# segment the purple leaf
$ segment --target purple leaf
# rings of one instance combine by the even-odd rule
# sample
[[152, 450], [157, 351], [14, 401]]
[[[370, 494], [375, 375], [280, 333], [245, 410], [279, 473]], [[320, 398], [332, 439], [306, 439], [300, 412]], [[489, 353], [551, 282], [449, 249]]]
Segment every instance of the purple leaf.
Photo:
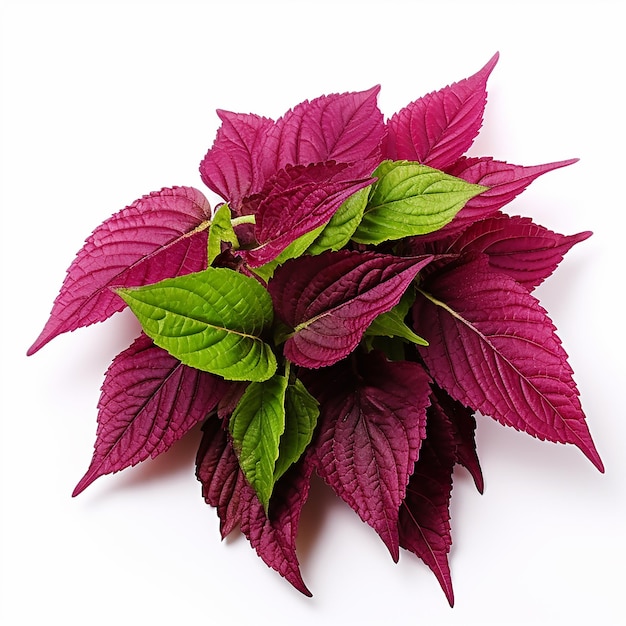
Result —
[[448, 235], [459, 233], [472, 224], [493, 214], [510, 202], [523, 191], [537, 178], [547, 172], [575, 163], [579, 159], [574, 159], [535, 166], [521, 166], [495, 160], [490, 157], [470, 158], [462, 157], [446, 169], [446, 173], [455, 176], [473, 184], [478, 184], [488, 187], [486, 191], [470, 199], [457, 214], [453, 220], [438, 231], [420, 238], [422, 242], [444, 239]]
[[312, 465], [304, 460], [291, 468], [276, 485], [273, 494], [268, 518], [254, 491], [246, 481], [240, 468], [227, 434], [219, 420], [208, 420], [203, 427], [204, 434], [197, 460], [197, 477], [202, 482], [203, 495], [207, 503], [218, 508], [223, 538], [238, 525], [264, 562], [283, 576], [297, 589], [307, 596], [312, 595], [301, 578], [295, 543], [300, 515], [308, 495]]
[[54, 303], [50, 317], [39, 337], [28, 351], [30, 356], [57, 335], [104, 320], [127, 305], [113, 292], [110, 287], [134, 287], [157, 282], [163, 279], [199, 271], [207, 267], [207, 229], [210, 218], [210, 206], [201, 192], [189, 187], [175, 187], [146, 195], [101, 224], [86, 241], [68, 270], [66, 278]]
[[436, 402], [428, 410], [426, 438], [423, 443], [421, 451], [408, 485], [405, 499], [399, 513], [399, 527], [400, 545], [420, 557], [436, 576], [451, 606], [455, 603], [451, 578], [447, 556], [452, 542], [451, 537], [449, 506], [452, 487], [452, 474], [455, 461], [455, 439], [454, 430], [441, 406]]
[[511, 278], [490, 268], [486, 257], [482, 256], [471, 261], [448, 267], [443, 271], [428, 278], [422, 287], [413, 308], [415, 330], [428, 338], [428, 348], [417, 348], [435, 381], [459, 402], [512, 427], [542, 439], [576, 445], [601, 472], [603, 467], [588, 430], [566, 354], [545, 311], [530, 293]]
[[426, 412], [430, 393], [429, 378], [419, 364], [410, 362], [389, 362], [380, 352], [373, 352], [356, 362], [347, 360], [335, 366], [310, 375], [310, 390], [320, 402], [320, 414], [317, 435], [313, 445], [312, 456], [317, 472], [356, 513], [377, 532], [388, 548], [394, 560], [398, 561], [398, 511], [425, 434]]
[[232, 447], [228, 440], [227, 421], [219, 419], [207, 419], [202, 427], [203, 435], [196, 459], [196, 475], [202, 486], [202, 494], [206, 502], [216, 508], [220, 521], [220, 530], [223, 539], [241, 523], [242, 490], [249, 487], [245, 478], [240, 469], [239, 463]]
[[437, 169], [445, 169], [453, 163], [471, 146], [481, 127], [483, 113], [486, 102], [486, 82], [498, 59], [497, 53], [479, 72], [468, 78], [425, 96], [408, 105], [390, 118], [387, 123], [388, 133], [384, 158], [395, 160], [417, 161]]
[[296, 539], [301, 512], [309, 493], [310, 481], [313, 465], [304, 459], [290, 469], [275, 486], [270, 505], [269, 519], [265, 514], [263, 507], [251, 488], [246, 485], [242, 495], [244, 503], [242, 510], [241, 529], [264, 562], [284, 577], [298, 590], [306, 596], [312, 596], [301, 576], [296, 550]]
[[88, 470], [73, 492], [75, 497], [100, 476], [119, 471], [149, 458], [154, 458], [165, 451], [205, 417], [216, 405], [227, 385], [223, 379], [185, 366], [166, 352], [153, 344], [150, 338], [142, 334], [130, 347], [115, 358], [106, 374], [99, 403], [98, 426], [94, 454]]
[[488, 256], [490, 265], [493, 269], [508, 274], [530, 291], [544, 281], [554, 270], [572, 246], [590, 237], [592, 233], [588, 231], [569, 236], [560, 235], [534, 223], [530, 218], [515, 217], [499, 214], [475, 223], [449, 244], [446, 252], [457, 253], [484, 253]]
[[227, 201], [235, 213], [239, 212], [243, 199], [262, 190], [265, 178], [261, 166], [263, 159], [263, 148], [268, 132], [274, 125], [273, 120], [251, 114], [239, 114], [218, 110], [218, 115], [222, 121], [222, 125], [218, 131], [214, 144], [207, 153], [200, 165], [201, 178], [208, 187]]
[[475, 432], [476, 426], [476, 421], [471, 409], [454, 400], [442, 389], [433, 384], [433, 394], [430, 399], [433, 409], [444, 415], [450, 424], [454, 438], [455, 446], [455, 461], [467, 469], [474, 481], [477, 490], [482, 494], [484, 489], [484, 484], [482, 472], [476, 450]]
[[251, 267], [258, 267], [273, 260], [291, 243], [299, 237], [323, 225], [330, 220], [341, 204], [349, 197], [372, 182], [371, 179], [354, 180], [347, 175], [346, 165], [332, 162], [300, 166], [289, 166], [279, 172], [269, 180], [261, 195], [262, 199], [256, 211], [256, 220], [255, 233], [259, 246], [241, 254]]
[[361, 178], [370, 176], [381, 160], [381, 146], [385, 132], [383, 117], [376, 102], [380, 86], [361, 92], [337, 94], [320, 97], [310, 102], [305, 101], [284, 115], [269, 132], [267, 142], [264, 148], [266, 156], [264, 161], [265, 173], [268, 177], [287, 165], [303, 165], [331, 160], [353, 164], [352, 177]]
[[396, 305], [420, 269], [429, 263], [432, 257], [414, 257], [404, 258], [380, 253], [342, 250], [338, 252], [326, 252], [318, 256], [304, 256], [287, 262], [277, 270], [268, 287], [277, 315], [294, 331], [285, 343], [284, 356], [295, 364], [310, 368], [332, 365], [352, 352], [375, 317]]

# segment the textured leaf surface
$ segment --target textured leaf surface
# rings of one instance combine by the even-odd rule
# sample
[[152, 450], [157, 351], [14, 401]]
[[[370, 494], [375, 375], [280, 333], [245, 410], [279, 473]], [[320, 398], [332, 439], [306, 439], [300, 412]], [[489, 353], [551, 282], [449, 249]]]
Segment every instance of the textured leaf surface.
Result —
[[263, 148], [268, 132], [274, 125], [273, 120], [251, 114], [240, 114], [219, 110], [217, 112], [222, 122], [213, 145], [204, 158], [200, 166], [201, 178], [208, 187], [227, 201], [237, 214], [240, 210], [243, 199], [262, 190], [265, 179], [261, 167], [263, 160]]
[[75, 489], [73, 495], [77, 495], [102, 475], [116, 472], [158, 455], [165, 451], [205, 417], [214, 408], [226, 389], [227, 383], [216, 376], [187, 367], [159, 347], [155, 346], [149, 337], [141, 335], [129, 348], [117, 356], [106, 374], [99, 403], [98, 426], [94, 455], [88, 470]]
[[385, 157], [393, 160], [404, 159], [422, 163], [438, 169], [444, 169], [455, 161], [469, 149], [480, 129], [486, 100], [486, 82], [498, 59], [497, 53], [480, 71], [470, 77], [427, 95], [413, 102], [392, 116], [387, 123], [388, 132]]
[[484, 187], [471, 184], [424, 165], [405, 161], [385, 161], [373, 173], [378, 179], [373, 185], [362, 219], [353, 237], [356, 242], [366, 244], [378, 244], [388, 240], [395, 240], [410, 236], [426, 234], [438, 230], [451, 221], [469, 199], [485, 191]]
[[284, 345], [285, 358], [298, 365], [314, 368], [330, 365], [350, 354], [358, 344], [365, 331], [375, 317], [396, 305], [420, 269], [430, 261], [431, 257], [403, 258], [372, 252], [361, 253], [345, 250], [337, 252], [327, 252], [317, 256], [306, 256], [291, 260], [277, 270], [269, 288], [277, 315], [294, 331]]
[[272, 177], [263, 191], [263, 198], [256, 212], [255, 233], [259, 246], [243, 254], [250, 267], [257, 267], [273, 260], [290, 244], [298, 238], [326, 224], [345, 200], [360, 189], [368, 185], [372, 180], [346, 178], [346, 165], [330, 162], [303, 166], [287, 167]]
[[304, 165], [331, 160], [353, 164], [353, 176], [358, 178], [370, 176], [380, 161], [380, 150], [385, 131], [383, 117], [377, 105], [377, 97], [380, 87], [375, 87], [365, 92], [332, 94], [301, 103], [283, 116], [269, 132], [265, 150], [266, 158], [264, 162], [266, 175], [270, 176], [287, 165]]
[[449, 505], [452, 488], [452, 474], [455, 461], [455, 445], [454, 432], [444, 413], [436, 402], [428, 409], [427, 434], [406, 491], [406, 497], [400, 509], [399, 520], [400, 545], [420, 557], [436, 576], [451, 606], [455, 603], [450, 572], [447, 556], [452, 542], [450, 524]]
[[426, 413], [430, 395], [429, 378], [419, 364], [408, 362], [388, 362], [381, 353], [371, 352], [355, 364], [359, 371], [355, 372], [349, 361], [316, 373], [311, 378], [311, 390], [320, 402], [320, 422], [312, 454], [317, 472], [352, 509], [380, 535], [394, 559], [398, 560], [398, 512], [425, 433]]
[[270, 347], [260, 336], [271, 326], [273, 319], [272, 302], [266, 290], [254, 279], [225, 268], [209, 268], [202, 272], [163, 281], [154, 285], [118, 291], [139, 319], [145, 332], [159, 345], [182, 362], [195, 368], [217, 374], [229, 380], [268, 380], [276, 369], [276, 360]]
[[418, 349], [435, 381], [456, 400], [519, 430], [549, 441], [575, 444], [601, 472], [603, 467], [588, 430], [567, 358], [550, 319], [534, 297], [507, 275], [490, 270], [486, 257], [480, 257], [472, 261], [453, 267], [427, 281], [422, 288], [425, 295], [418, 295], [413, 308], [415, 330], [428, 329], [429, 347]]
[[210, 217], [210, 205], [201, 192], [189, 187], [174, 187], [145, 196], [116, 214], [99, 226], [86, 241], [68, 270], [66, 278], [54, 303], [50, 317], [41, 334], [27, 353], [33, 354], [57, 335], [104, 320], [125, 307], [124, 302], [109, 288], [113, 286], [131, 287], [152, 283], [167, 278], [203, 270], [206, 266], [207, 229]]
[[279, 453], [280, 440], [285, 428], [285, 394], [287, 386], [287, 378], [278, 374], [263, 382], [254, 382], [249, 384], [229, 420], [229, 428], [234, 449], [238, 458], [240, 466], [248, 482], [253, 487], [266, 512], [275, 482], [275, 468]]
[[564, 236], [533, 223], [530, 218], [497, 215], [475, 223], [469, 227], [448, 245], [447, 251], [455, 253], [486, 253], [492, 268], [505, 273], [530, 290], [542, 283], [555, 269], [572, 246], [590, 237], [592, 233], [588, 231], [569, 236]]
[[312, 467], [310, 463], [301, 463], [294, 467], [277, 483], [271, 504], [271, 514], [268, 518], [254, 491], [246, 481], [241, 471], [236, 457], [219, 420], [208, 420], [204, 427], [204, 434], [197, 458], [197, 476], [202, 484], [203, 496], [208, 503], [217, 508], [221, 523], [222, 536], [226, 537], [238, 524], [264, 562], [285, 577], [294, 587], [307, 596], [312, 595], [302, 580], [296, 553], [296, 538], [301, 510], [307, 498]]

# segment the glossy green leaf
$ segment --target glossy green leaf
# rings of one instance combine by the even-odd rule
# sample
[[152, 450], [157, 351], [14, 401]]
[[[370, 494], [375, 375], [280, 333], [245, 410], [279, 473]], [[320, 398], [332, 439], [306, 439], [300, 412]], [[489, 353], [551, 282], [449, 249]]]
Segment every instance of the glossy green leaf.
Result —
[[209, 231], [208, 240], [208, 263], [210, 266], [221, 251], [221, 243], [226, 242], [231, 243], [236, 250], [239, 246], [239, 242], [231, 222], [231, 214], [229, 204], [222, 204], [215, 212], [212, 219]]
[[468, 200], [485, 191], [487, 187], [472, 184], [419, 163], [406, 161], [384, 161], [373, 174], [378, 179], [372, 188], [362, 220], [352, 238], [356, 242], [366, 244], [378, 244], [384, 241], [429, 233], [438, 230], [451, 221]]
[[253, 488], [267, 513], [270, 498], [276, 481], [275, 468], [279, 453], [280, 440], [285, 428], [285, 396], [288, 382], [285, 376], [278, 374], [263, 382], [252, 382], [246, 389], [229, 420], [229, 429], [232, 437], [233, 447], [238, 458], [240, 466], [248, 482]]
[[345, 200], [306, 252], [316, 255], [328, 250], [332, 250], [336, 251], [342, 249], [348, 243], [362, 219], [367, 202], [371, 187], [369, 186], [360, 190]]
[[288, 385], [285, 396], [285, 429], [280, 442], [279, 454], [274, 472], [275, 480], [278, 480], [293, 463], [297, 462], [311, 441], [319, 415], [319, 403], [307, 390], [300, 379], [296, 379]]
[[210, 372], [231, 380], [263, 381], [271, 377], [276, 369], [276, 359], [270, 347], [261, 337], [273, 322], [272, 302], [268, 293], [256, 280], [226, 268], [209, 268], [201, 272], [166, 280], [145, 287], [117, 289], [118, 293], [135, 313], [146, 333], [161, 347], [185, 364], [197, 369]]

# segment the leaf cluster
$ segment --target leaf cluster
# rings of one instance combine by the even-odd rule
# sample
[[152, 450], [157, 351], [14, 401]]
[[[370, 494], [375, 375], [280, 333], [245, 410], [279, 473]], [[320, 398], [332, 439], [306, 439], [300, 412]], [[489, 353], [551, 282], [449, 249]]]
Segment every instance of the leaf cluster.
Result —
[[306, 595], [295, 548], [298, 524], [314, 471], [379, 535], [396, 562], [402, 548], [415, 554], [432, 569], [452, 605], [453, 595], [448, 559], [451, 542], [449, 508], [454, 466], [465, 466], [482, 493], [483, 480], [475, 446], [475, 412], [547, 441], [575, 444], [602, 472], [602, 463], [592, 441], [566, 356], [553, 324], [532, 291], [552, 273], [570, 247], [592, 234], [561, 235], [501, 210], [539, 176], [576, 160], [526, 167], [486, 157], [465, 157], [482, 124], [487, 80], [497, 61], [496, 54], [479, 73], [413, 101], [386, 121], [377, 106], [378, 87], [363, 92], [335, 94], [303, 102], [276, 121], [255, 115], [218, 111], [222, 124], [200, 167], [201, 179], [223, 202], [213, 209], [201, 191], [185, 187], [166, 188], [143, 197], [98, 226], [72, 262], [46, 325], [28, 353], [34, 353], [57, 335], [104, 320], [128, 305], [144, 330], [131, 346], [116, 357], [106, 374], [98, 407], [98, 426], [93, 460], [73, 493], [78, 494], [98, 478], [162, 453], [200, 422], [204, 433], [196, 460], [204, 499], [218, 510], [223, 537], [238, 527], [265, 562]]

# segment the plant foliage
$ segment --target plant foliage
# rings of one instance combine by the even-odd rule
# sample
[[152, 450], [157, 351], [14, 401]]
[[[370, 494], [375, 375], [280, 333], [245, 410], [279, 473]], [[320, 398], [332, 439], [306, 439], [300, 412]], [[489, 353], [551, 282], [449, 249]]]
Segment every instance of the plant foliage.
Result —
[[204, 432], [197, 458], [197, 474], [205, 500], [217, 509], [224, 537], [238, 526], [262, 559], [306, 595], [310, 593], [301, 577], [296, 548], [298, 523], [314, 471], [380, 536], [395, 561], [403, 548], [419, 556], [435, 574], [451, 605], [454, 599], [447, 555], [451, 544], [449, 507], [454, 466], [465, 466], [482, 493], [483, 480], [475, 445], [476, 412], [540, 439], [576, 445], [601, 472], [604, 468], [591, 438], [565, 351], [547, 314], [532, 291], [552, 273], [570, 247], [592, 233], [564, 236], [501, 210], [541, 174], [576, 162], [572, 160], [528, 167], [466, 154], [482, 125], [488, 78], [497, 61], [497, 54], [477, 74], [413, 101], [386, 121], [377, 104], [378, 87], [363, 92], [335, 94], [303, 102], [276, 121], [255, 115], [218, 111], [222, 124], [199, 169], [203, 182], [224, 201], [212, 210], [201, 191], [184, 187], [166, 188], [141, 198], [97, 227], [72, 262], [46, 325], [28, 353], [34, 353], [57, 335], [104, 320], [127, 305], [138, 318], [144, 331], [129, 348], [116, 357], [106, 374], [98, 409], [98, 426], [92, 462], [73, 493], [77, 495], [98, 478], [162, 453], [200, 422]]

